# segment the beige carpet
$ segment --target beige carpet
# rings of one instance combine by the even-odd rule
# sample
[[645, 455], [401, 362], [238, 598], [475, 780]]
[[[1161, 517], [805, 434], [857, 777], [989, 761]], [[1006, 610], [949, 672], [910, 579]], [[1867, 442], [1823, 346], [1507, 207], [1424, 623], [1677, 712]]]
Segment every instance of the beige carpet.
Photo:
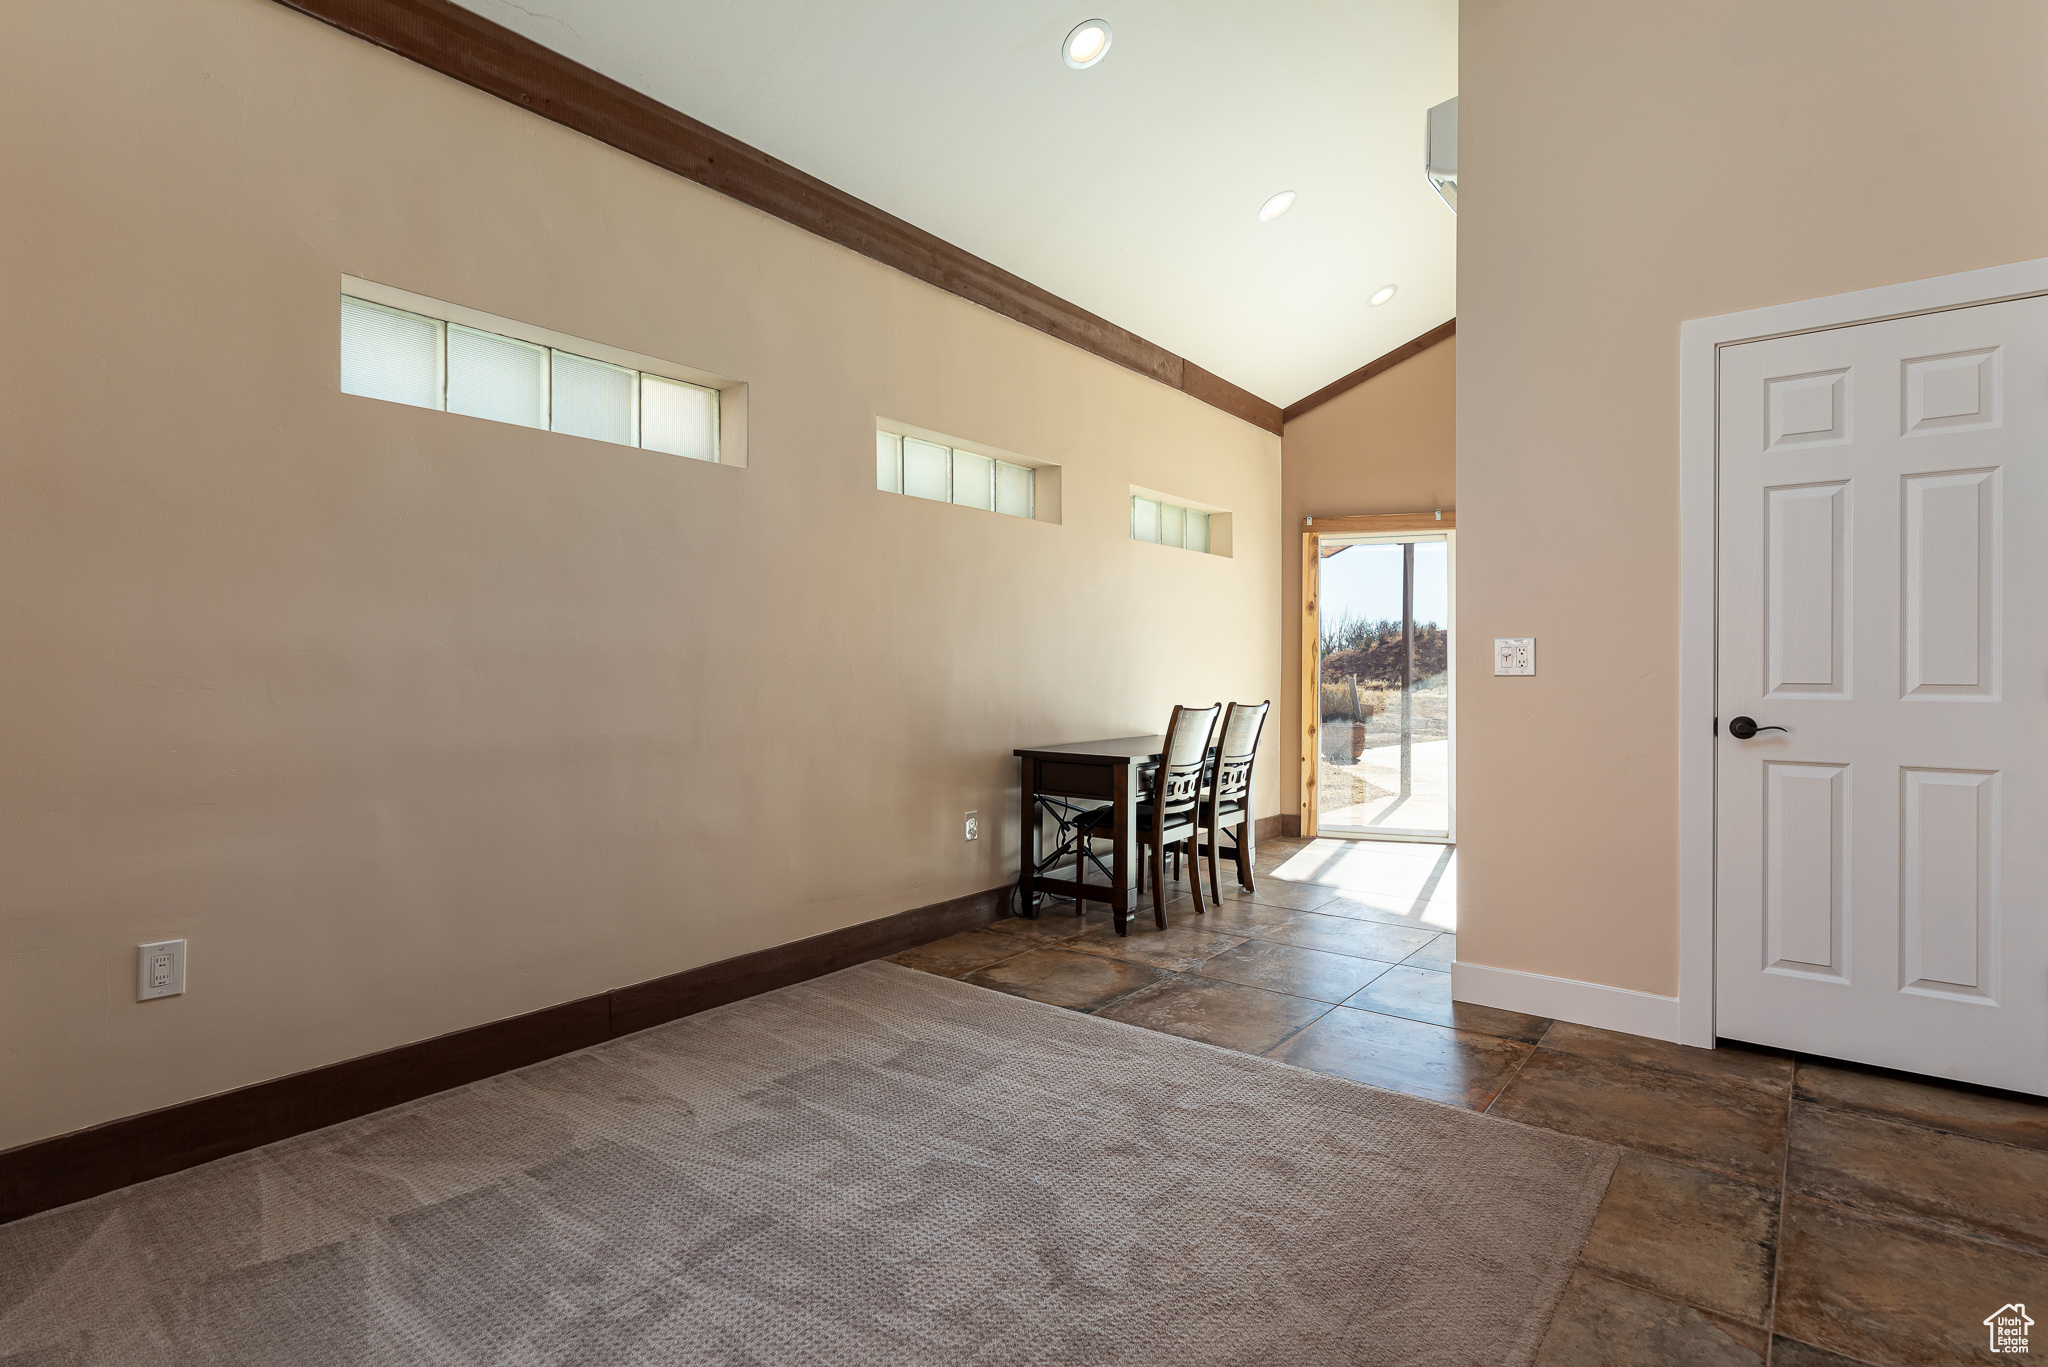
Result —
[[0, 1361], [9, 1364], [860, 1364], [864, 1367], [971, 1364], [1488, 1364], [1527, 1363], [1578, 1253], [1615, 1160], [1603, 1147], [876, 962], [0, 1229]]

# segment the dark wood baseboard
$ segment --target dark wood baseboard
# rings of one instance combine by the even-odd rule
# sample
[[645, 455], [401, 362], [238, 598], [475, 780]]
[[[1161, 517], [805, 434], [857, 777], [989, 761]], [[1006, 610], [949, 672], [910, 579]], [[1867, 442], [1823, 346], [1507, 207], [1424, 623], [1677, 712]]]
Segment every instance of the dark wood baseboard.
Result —
[[1299, 815], [1272, 815], [1257, 819], [1255, 830], [1255, 839], [1261, 841], [1277, 838], [1293, 838], [1299, 835]]
[[1006, 885], [509, 1018], [0, 1151], [0, 1224], [367, 1114], [921, 944], [944, 935], [989, 923], [1008, 914], [1012, 886]]
[[615, 990], [610, 994], [612, 1034], [623, 1035], [907, 949], [946, 935], [988, 924], [1009, 914], [1014, 885], [1010, 884], [648, 981]]

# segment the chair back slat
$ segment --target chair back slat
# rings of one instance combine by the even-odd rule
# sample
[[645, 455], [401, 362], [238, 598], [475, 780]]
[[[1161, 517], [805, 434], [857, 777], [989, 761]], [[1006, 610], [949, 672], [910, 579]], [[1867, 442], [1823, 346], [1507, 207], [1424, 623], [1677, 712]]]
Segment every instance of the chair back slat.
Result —
[[1219, 751], [1225, 758], [1248, 758], [1255, 754], [1263, 725], [1271, 705], [1269, 700], [1256, 705], [1237, 703], [1230, 703], [1218, 745]]
[[1224, 719], [1219, 740], [1213, 791], [1216, 801], [1228, 803], [1244, 799], [1251, 787], [1258, 743], [1271, 704], [1269, 700], [1256, 705], [1231, 703]]
[[1162, 823], [1161, 829], [1192, 812], [1200, 798], [1208, 766], [1208, 752], [1221, 707], [1220, 703], [1201, 709], [1176, 706], [1165, 739], [1155, 784], [1154, 807]]

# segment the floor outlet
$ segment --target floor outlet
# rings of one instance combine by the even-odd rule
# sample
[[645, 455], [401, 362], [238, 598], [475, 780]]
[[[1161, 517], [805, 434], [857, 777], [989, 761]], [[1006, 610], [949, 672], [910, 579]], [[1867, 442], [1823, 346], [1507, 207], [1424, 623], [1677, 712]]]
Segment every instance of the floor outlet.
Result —
[[181, 939], [140, 945], [137, 994], [137, 1001], [182, 994], [185, 990], [187, 941]]

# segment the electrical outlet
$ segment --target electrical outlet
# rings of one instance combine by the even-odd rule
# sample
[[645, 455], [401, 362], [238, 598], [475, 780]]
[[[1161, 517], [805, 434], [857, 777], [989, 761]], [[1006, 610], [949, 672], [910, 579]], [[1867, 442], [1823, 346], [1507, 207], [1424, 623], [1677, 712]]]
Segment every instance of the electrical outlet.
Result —
[[978, 812], [967, 812], [965, 816], [965, 840], [970, 841], [977, 841], [979, 836], [979, 827]]
[[1494, 675], [1499, 676], [1533, 676], [1536, 672], [1535, 638], [1497, 638], [1494, 642], [1495, 656]]
[[187, 942], [183, 939], [139, 945], [137, 1001], [182, 994], [185, 990]]

